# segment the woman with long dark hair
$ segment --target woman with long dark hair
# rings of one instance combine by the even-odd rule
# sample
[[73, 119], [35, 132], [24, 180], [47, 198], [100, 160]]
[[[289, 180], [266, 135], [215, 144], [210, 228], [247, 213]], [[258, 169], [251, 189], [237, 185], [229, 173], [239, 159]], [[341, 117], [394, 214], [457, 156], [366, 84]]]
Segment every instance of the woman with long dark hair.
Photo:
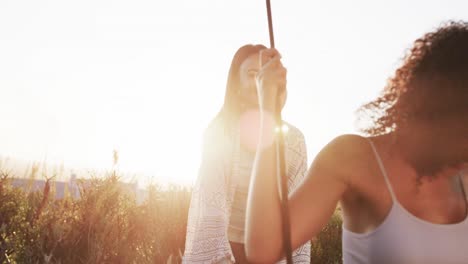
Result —
[[[403, 64], [389, 81], [381, 96], [363, 107], [359, 117], [369, 118], [371, 126], [363, 130], [366, 136], [352, 135], [343, 135], [331, 141], [318, 155], [313, 162], [304, 181], [290, 197], [291, 236], [293, 249], [316, 235], [326, 225], [339, 202], [343, 213], [343, 255], [345, 264], [363, 263], [402, 264], [468, 263], [468, 212], [466, 190], [468, 179], [462, 176], [468, 164], [468, 22], [450, 22], [416, 40], [412, 48], [403, 60]], [[246, 249], [249, 260], [254, 262], [271, 263], [281, 258], [282, 246], [279, 202], [275, 179], [275, 150], [270, 141], [262, 139], [272, 137], [273, 129], [263, 129], [260, 141], [264, 146], [257, 151], [248, 200], [246, 235]], [[259, 95], [262, 117], [278, 111], [274, 102], [282, 82], [282, 69], [276, 50], [262, 51], [262, 66], [258, 75]], [[263, 126], [268, 127], [268, 118], [261, 118]]]
[[[248, 191], [253, 161], [258, 141], [260, 125], [256, 77], [260, 65], [259, 52], [267, 48], [262, 45], [245, 45], [238, 50], [233, 58], [229, 72], [223, 107], [205, 131], [202, 162], [197, 181], [193, 189], [188, 221], [185, 251], [183, 263], [247, 263], [244, 246], [245, 218]], [[285, 152], [288, 180], [288, 189], [293, 190], [305, 176], [307, 161], [305, 141], [301, 131], [289, 124], [285, 124], [284, 129], [288, 130], [285, 137]], [[310, 243], [304, 241], [304, 245], [294, 252], [294, 263], [310, 263]], [[284, 78], [280, 95], [282, 108], [286, 100], [286, 83]]]

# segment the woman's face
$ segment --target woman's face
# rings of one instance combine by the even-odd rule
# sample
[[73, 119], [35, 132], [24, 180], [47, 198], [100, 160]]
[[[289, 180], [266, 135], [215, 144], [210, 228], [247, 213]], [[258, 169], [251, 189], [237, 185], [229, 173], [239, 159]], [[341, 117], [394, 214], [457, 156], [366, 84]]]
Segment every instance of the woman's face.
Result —
[[419, 170], [435, 171], [444, 168], [451, 168], [456, 170], [465, 169], [468, 163], [468, 120], [454, 117], [445, 117], [429, 122], [412, 120], [412, 122], [399, 128], [398, 133], [401, 140], [399, 144], [402, 151], [402, 155], [406, 156]]
[[[259, 55], [260, 54], [256, 53], [249, 56], [240, 66], [239, 76], [240, 80], [240, 97], [244, 106], [243, 110], [253, 108], [258, 108], [258, 100], [256, 82], [256, 74], [258, 73], [260, 66]], [[287, 93], [285, 88], [285, 91], [280, 95], [281, 101], [281, 107], [283, 107], [286, 101], [286, 97]]]

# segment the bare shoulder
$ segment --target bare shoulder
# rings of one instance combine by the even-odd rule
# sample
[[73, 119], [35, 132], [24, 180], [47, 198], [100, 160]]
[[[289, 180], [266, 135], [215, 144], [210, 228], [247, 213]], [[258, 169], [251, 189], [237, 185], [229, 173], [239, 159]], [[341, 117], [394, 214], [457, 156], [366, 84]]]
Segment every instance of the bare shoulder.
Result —
[[359, 135], [351, 134], [345, 134], [337, 137], [332, 140], [321, 150], [312, 163], [312, 171], [316, 171], [321, 172], [318, 174], [330, 175], [334, 175], [344, 181], [349, 183], [352, 179], [353, 175], [359, 175], [359, 173], [362, 169], [363, 165], [368, 162], [370, 146], [367, 138]]
[[345, 134], [337, 137], [330, 141], [320, 152], [317, 158], [322, 158], [326, 157], [330, 161], [343, 161], [357, 158], [361, 155], [367, 153], [369, 149], [369, 142], [367, 138], [359, 135], [351, 134]]
[[366, 137], [354, 134], [345, 134], [337, 137], [332, 140], [324, 149], [328, 148], [346, 154], [356, 154], [362, 151], [367, 151], [369, 146], [369, 141]]

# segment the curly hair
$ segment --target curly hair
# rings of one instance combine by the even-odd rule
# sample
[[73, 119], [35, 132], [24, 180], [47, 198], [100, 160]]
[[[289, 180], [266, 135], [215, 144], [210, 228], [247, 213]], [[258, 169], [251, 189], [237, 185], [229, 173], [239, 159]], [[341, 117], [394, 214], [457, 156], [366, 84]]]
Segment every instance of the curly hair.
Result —
[[[371, 137], [395, 132], [397, 137], [408, 136], [407, 142], [416, 140], [407, 150], [412, 152], [412, 163], [420, 173], [431, 174], [444, 166], [454, 163], [467, 162], [467, 148], [452, 148], [446, 151], [441, 151], [440, 157], [435, 157], [438, 148], [448, 144], [448, 139], [467, 140], [468, 136], [468, 22], [461, 22], [450, 21], [443, 24], [437, 29], [416, 40], [408, 53], [404, 56], [402, 65], [388, 81], [380, 97], [358, 109], [358, 120], [365, 120], [370, 125], [360, 130]], [[455, 154], [446, 156], [447, 151]]]

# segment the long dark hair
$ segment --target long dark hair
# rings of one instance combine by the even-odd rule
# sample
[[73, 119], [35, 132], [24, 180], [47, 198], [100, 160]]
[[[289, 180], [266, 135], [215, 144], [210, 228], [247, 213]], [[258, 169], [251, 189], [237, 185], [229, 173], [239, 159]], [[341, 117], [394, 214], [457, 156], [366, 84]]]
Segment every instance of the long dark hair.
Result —
[[250, 56], [257, 53], [266, 48], [264, 45], [253, 45], [249, 44], [241, 47], [237, 51], [233, 57], [229, 70], [225, 93], [224, 102], [222, 107], [215, 119], [223, 122], [223, 126], [226, 130], [230, 130], [235, 122], [238, 118], [240, 114], [242, 100], [240, 96], [240, 67], [243, 62]]

